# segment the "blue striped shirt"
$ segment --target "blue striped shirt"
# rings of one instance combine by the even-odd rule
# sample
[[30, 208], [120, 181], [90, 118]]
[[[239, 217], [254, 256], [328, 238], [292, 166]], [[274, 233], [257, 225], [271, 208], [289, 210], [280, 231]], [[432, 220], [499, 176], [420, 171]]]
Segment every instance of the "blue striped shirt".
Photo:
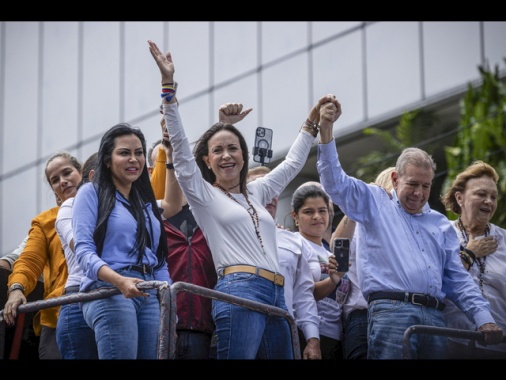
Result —
[[358, 222], [357, 265], [359, 285], [366, 300], [370, 294], [379, 291], [396, 291], [428, 294], [442, 300], [447, 297], [453, 301], [479, 326], [485, 323], [494, 323], [488, 301], [483, 298], [479, 289], [461, 263], [459, 256], [459, 241], [455, 231], [446, 216], [430, 208], [427, 202], [419, 214], [408, 214], [399, 202], [396, 193], [392, 190], [392, 198], [380, 187], [349, 176], [344, 172], [339, 161], [335, 143], [333, 139], [329, 144], [319, 144], [317, 167], [322, 185], [331, 198], [350, 219]]

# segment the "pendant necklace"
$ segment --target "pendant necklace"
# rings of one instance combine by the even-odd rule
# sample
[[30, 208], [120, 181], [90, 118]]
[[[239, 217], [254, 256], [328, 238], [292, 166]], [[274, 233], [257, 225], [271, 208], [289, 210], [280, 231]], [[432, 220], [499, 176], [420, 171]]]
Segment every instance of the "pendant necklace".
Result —
[[[476, 257], [476, 261], [478, 265], [479, 269], [479, 273], [478, 277], [480, 290], [481, 290], [483, 294], [483, 285], [484, 279], [483, 277], [485, 273], [486, 267], [486, 260], [487, 256], [481, 257]], [[465, 247], [469, 241], [469, 238], [464, 226], [460, 217], [459, 218], [457, 224], [461, 233], [464, 243]], [[485, 229], [485, 238], [490, 234], [490, 227], [488, 223]]]
[[244, 196], [249, 207], [247, 208], [243, 205], [224, 188], [220, 185], [214, 182], [213, 186], [217, 188], [225, 194], [229, 198], [241, 206], [245, 208], [253, 223], [256, 235], [259, 242], [261, 246], [263, 252], [265, 253], [265, 251], [262, 238], [260, 234], [259, 225], [259, 217], [257, 211], [254, 207], [246, 193]]

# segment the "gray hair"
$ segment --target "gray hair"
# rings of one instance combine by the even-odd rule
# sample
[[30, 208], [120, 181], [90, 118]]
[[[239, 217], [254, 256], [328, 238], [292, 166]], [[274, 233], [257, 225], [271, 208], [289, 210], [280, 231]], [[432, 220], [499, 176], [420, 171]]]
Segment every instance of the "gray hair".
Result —
[[436, 168], [436, 164], [433, 159], [428, 153], [421, 149], [414, 147], [409, 147], [404, 149], [400, 155], [397, 160], [395, 169], [399, 177], [403, 176], [405, 173], [406, 166], [411, 165], [420, 168], [428, 170], [432, 170], [433, 174], [435, 174]]

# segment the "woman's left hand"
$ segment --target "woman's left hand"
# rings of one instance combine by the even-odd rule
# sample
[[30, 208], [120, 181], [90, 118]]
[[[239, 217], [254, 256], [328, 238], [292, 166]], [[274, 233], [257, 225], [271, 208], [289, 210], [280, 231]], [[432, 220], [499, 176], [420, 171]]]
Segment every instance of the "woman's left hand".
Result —
[[244, 119], [252, 110], [252, 108], [248, 108], [243, 110], [243, 104], [239, 103], [225, 103], [219, 107], [219, 120], [221, 123], [230, 124], [234, 125]]
[[329, 256], [328, 273], [332, 281], [335, 285], [337, 285], [341, 279], [346, 273], [347, 272], [339, 272], [338, 269], [338, 265], [334, 255]]

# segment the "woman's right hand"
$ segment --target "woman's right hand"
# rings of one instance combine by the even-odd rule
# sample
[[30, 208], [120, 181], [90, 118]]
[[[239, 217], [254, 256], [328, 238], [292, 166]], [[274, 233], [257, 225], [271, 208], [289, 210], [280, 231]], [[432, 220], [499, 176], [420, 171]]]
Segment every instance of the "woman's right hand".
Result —
[[122, 278], [115, 284], [121, 292], [125, 298], [132, 298], [140, 296], [144, 297], [148, 297], [150, 293], [146, 293], [141, 290], [137, 288], [137, 284], [144, 281], [144, 280], [138, 278], [121, 276]]
[[469, 242], [467, 243], [466, 247], [474, 253], [477, 258], [485, 257], [495, 252], [498, 248], [498, 242], [494, 236], [489, 236], [477, 239], [476, 240], [472, 234], [469, 238]]
[[6, 324], [11, 326], [15, 324], [16, 319], [17, 315], [17, 308], [22, 304], [26, 304], [27, 300], [25, 296], [21, 290], [15, 290], [10, 293], [7, 301], [4, 306], [3, 312], [3, 316]]

